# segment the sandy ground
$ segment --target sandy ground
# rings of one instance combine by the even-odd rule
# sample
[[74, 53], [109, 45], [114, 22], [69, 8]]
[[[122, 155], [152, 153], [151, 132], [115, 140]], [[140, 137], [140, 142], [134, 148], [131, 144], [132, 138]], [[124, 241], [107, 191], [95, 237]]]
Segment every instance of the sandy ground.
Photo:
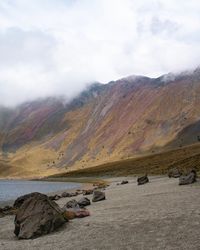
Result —
[[[14, 226], [13, 222], [14, 216], [5, 217], [0, 219], [0, 250], [23, 249], [41, 249], [49, 250], [74, 249], [89, 249], [93, 250], [98, 249], [126, 249], [137, 250], [174, 249], [187, 250], [200, 249], [200, 182], [187, 186], [178, 186], [178, 179], [169, 179], [165, 177], [151, 177], [148, 184], [141, 186], [136, 186], [136, 179], [132, 178], [114, 178], [111, 185], [106, 191], [106, 200], [101, 202], [95, 203], [88, 207], [92, 216], [80, 219], [76, 219], [68, 223], [58, 231], [46, 236], [41, 237], [33, 240], [17, 240], [14, 236], [13, 232]], [[116, 182], [123, 179], [130, 179], [130, 184], [117, 186]], [[59, 205], [64, 205], [69, 198], [63, 198], [58, 201]]]

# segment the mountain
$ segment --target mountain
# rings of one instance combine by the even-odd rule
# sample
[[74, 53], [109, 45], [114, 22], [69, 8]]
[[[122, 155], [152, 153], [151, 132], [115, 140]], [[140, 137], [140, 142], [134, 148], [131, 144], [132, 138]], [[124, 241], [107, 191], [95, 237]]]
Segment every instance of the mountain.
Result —
[[168, 74], [155, 79], [142, 76], [132, 76], [105, 84], [94, 83], [78, 96], [68, 103], [62, 98], [51, 97], [24, 103], [13, 109], [0, 107], [0, 144], [1, 148], [0, 165], [0, 177], [8, 176], [17, 177], [42, 176], [66, 171], [89, 167], [112, 161], [126, 159], [143, 155], [151, 154], [200, 142], [200, 69], [198, 68], [192, 72], [184, 72], [180, 74]]

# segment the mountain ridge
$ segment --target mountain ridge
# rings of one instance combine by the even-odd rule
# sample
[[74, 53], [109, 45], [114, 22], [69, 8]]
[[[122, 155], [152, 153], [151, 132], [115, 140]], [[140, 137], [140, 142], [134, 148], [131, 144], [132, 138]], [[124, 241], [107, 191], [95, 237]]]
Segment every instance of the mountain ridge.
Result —
[[[71, 101], [66, 103], [60, 98], [51, 97], [22, 104], [15, 109], [0, 108], [0, 132], [1, 158], [6, 159], [12, 167], [11, 176], [20, 176], [26, 172], [25, 176], [40, 176], [89, 167], [111, 161], [124, 159], [145, 154], [158, 152], [170, 148], [175, 148], [199, 142], [198, 136], [200, 115], [200, 71], [198, 67], [196, 70], [176, 75], [169, 74], [156, 78], [151, 78], [140, 76], [131, 76], [104, 84], [96, 83], [90, 86]], [[194, 139], [187, 139], [181, 144], [181, 139], [186, 133]], [[191, 124], [196, 124], [194, 129]], [[185, 132], [186, 127], [190, 128]]]

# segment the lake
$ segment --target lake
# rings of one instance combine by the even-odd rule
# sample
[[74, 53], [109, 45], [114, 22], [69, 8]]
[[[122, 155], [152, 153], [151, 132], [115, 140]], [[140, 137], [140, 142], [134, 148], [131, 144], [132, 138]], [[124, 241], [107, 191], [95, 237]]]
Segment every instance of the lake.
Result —
[[35, 181], [15, 180], [0, 180], [0, 203], [4, 202], [5, 201], [14, 200], [18, 197], [25, 194], [33, 192], [39, 192], [47, 194], [47, 193], [70, 189], [78, 188], [82, 185], [76, 183], [62, 182], [57, 182], [39, 181]]

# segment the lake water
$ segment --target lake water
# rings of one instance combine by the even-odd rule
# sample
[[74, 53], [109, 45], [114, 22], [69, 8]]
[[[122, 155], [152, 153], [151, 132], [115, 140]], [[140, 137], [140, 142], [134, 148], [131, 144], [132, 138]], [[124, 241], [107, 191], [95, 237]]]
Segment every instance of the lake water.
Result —
[[34, 181], [14, 180], [0, 180], [0, 203], [4, 201], [6, 201], [13, 200], [22, 195], [33, 192], [39, 192], [47, 194], [47, 193], [54, 192], [61, 190], [65, 190], [69, 189], [78, 188], [80, 187], [80, 184], [75, 183], [63, 182], [56, 182], [38, 181]]

